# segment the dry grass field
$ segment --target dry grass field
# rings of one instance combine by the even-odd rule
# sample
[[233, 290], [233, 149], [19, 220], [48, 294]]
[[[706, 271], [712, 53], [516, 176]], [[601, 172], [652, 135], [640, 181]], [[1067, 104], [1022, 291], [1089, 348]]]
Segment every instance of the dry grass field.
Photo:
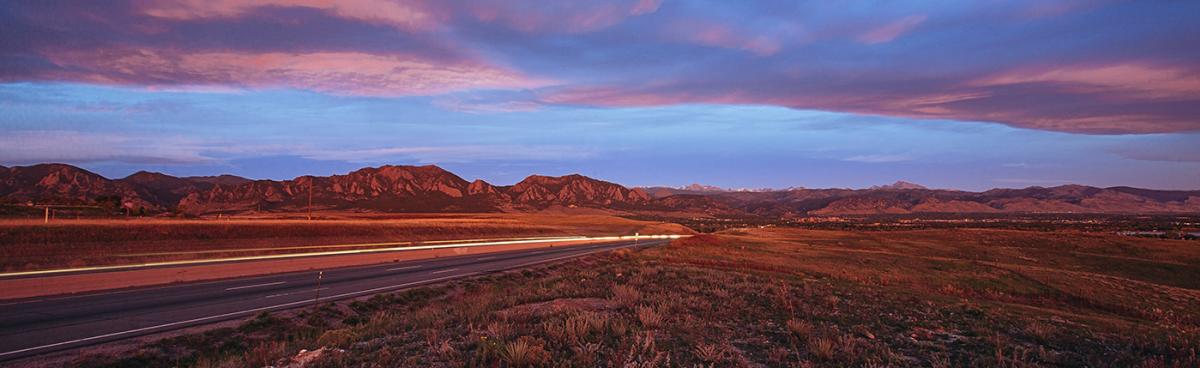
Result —
[[838, 366], [1015, 367], [1056, 366], [1193, 367], [1200, 365], [1200, 243], [1077, 233], [982, 230], [859, 232], [753, 229], [679, 239], [669, 246], [634, 252], [620, 251], [555, 265], [471, 279], [306, 310], [259, 316], [239, 326], [163, 339], [126, 352], [85, 355], [68, 363], [91, 367], [171, 366], [230, 367], [275, 365], [320, 367], [465, 366], [514, 367], [528, 366], [629, 367], [678, 366], [761, 366], [784, 367]]
[[581, 235], [622, 235], [636, 233], [679, 233], [690, 231], [679, 225], [640, 221], [608, 216], [567, 216], [524, 214], [435, 214], [410, 215], [322, 214], [320, 220], [265, 218], [233, 218], [193, 220], [164, 219], [58, 220], [45, 225], [39, 220], [0, 220], [0, 271], [18, 271], [119, 264], [301, 252], [370, 248], [359, 244], [465, 239]]

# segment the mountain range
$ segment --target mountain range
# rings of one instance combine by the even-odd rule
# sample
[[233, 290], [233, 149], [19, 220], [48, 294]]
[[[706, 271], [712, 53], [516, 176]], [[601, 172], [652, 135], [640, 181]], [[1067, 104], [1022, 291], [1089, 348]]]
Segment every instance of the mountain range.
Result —
[[1102, 188], [1078, 185], [1016, 189], [996, 189], [980, 192], [932, 189], [906, 182], [863, 189], [797, 189], [737, 191], [698, 185], [679, 188], [633, 188], [576, 174], [556, 177], [533, 175], [511, 186], [496, 186], [481, 180], [468, 181], [435, 165], [366, 167], [343, 175], [298, 177], [290, 180], [254, 180], [228, 175], [205, 177], [179, 177], [144, 171], [114, 180], [74, 166], [63, 164], [41, 164], [32, 166], [0, 167], [0, 203], [31, 205], [96, 205], [101, 203], [153, 212], [175, 212], [187, 214], [302, 211], [307, 207], [311, 196], [314, 209], [371, 212], [526, 212], [577, 207], [617, 212], [682, 216], [776, 216], [780, 217], [928, 213], [1200, 213], [1200, 191], [1173, 191], [1118, 187]]

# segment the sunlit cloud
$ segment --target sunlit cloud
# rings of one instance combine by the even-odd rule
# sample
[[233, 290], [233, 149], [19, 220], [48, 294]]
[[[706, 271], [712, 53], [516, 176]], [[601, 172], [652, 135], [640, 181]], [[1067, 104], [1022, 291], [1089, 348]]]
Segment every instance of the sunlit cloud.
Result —
[[582, 1], [560, 2], [528, 1], [506, 1], [486, 0], [484, 1], [468, 1], [455, 4], [461, 11], [484, 23], [501, 24], [512, 29], [527, 33], [544, 32], [583, 33], [596, 31], [613, 26], [628, 18], [653, 13], [661, 6], [661, 0], [611, 1]]
[[619, 107], [708, 103], [776, 106], [910, 118], [999, 123], [1022, 128], [1089, 134], [1128, 134], [1200, 131], [1200, 84], [1191, 19], [1181, 16], [1199, 10], [1194, 3], [1003, 2], [934, 7], [924, 3], [901, 1], [886, 7], [858, 9], [831, 3], [755, 2], [693, 3], [640, 0], [549, 3], [530, 1], [353, 1], [271, 0], [261, 2], [173, 0], [118, 0], [101, 5], [89, 3], [60, 6], [38, 2], [12, 4], [0, 15], [10, 42], [0, 52], [0, 82], [57, 81], [124, 85], [169, 90], [298, 89], [338, 95], [431, 96], [478, 90], [528, 91], [533, 97], [485, 101], [433, 98], [443, 108], [476, 113], [526, 111], [551, 105]]
[[248, 13], [257, 9], [272, 7], [292, 7], [320, 9], [343, 17], [371, 22], [380, 22], [406, 29], [428, 29], [437, 25], [436, 16], [430, 13], [423, 1], [357, 0], [341, 0], [337, 1], [319, 0], [271, 0], [250, 2], [237, 0], [158, 0], [142, 2], [140, 11], [149, 16], [179, 20], [244, 16]]
[[769, 36], [735, 29], [728, 24], [697, 22], [678, 22], [673, 24], [666, 29], [669, 38], [682, 40], [684, 42], [707, 46], [747, 51], [760, 56], [767, 56], [772, 55], [780, 51], [782, 47], [781, 42]]
[[404, 55], [377, 55], [351, 52], [291, 53], [174, 53], [168, 50], [126, 49], [100, 52], [61, 50], [47, 56], [58, 65], [70, 70], [63, 78], [79, 78], [93, 83], [112, 84], [231, 86], [254, 88], [297, 88], [333, 93], [391, 96], [440, 94], [455, 91], [485, 88], [530, 88], [544, 85], [549, 82], [528, 78], [516, 72], [492, 66], [466, 63], [450, 64]]
[[876, 44], [890, 42], [904, 34], [913, 30], [926, 20], [928, 16], [922, 15], [911, 15], [882, 25], [871, 30], [859, 36], [858, 40], [863, 43], [868, 44]]
[[1122, 94], [1127, 98], [1160, 99], [1200, 99], [1200, 68], [1195, 67], [1187, 68], [1154, 65], [1132, 62], [1107, 65], [1059, 66], [1051, 68], [1018, 70], [1010, 71], [977, 80], [971, 84], [983, 86], [1009, 85], [1031, 83], [1052, 83], [1064, 90], [1087, 93], [1113, 92]]
[[[902, 0], [881, 7], [794, 1], [698, 2], [643, 0], [561, 2], [517, 1], [116, 0], [101, 2], [12, 1], [1, 6], [0, 113], [1, 161], [160, 162], [177, 166], [214, 165], [266, 155], [329, 163], [341, 171], [366, 164], [451, 162], [477, 170], [516, 164], [568, 172], [573, 167], [590, 167], [650, 183], [702, 174], [714, 167], [711, 179], [727, 186], [850, 186], [891, 180], [971, 176], [953, 187], [997, 185], [991, 178], [1068, 178], [1107, 183], [1189, 188], [1194, 186], [1196, 132], [1200, 132], [1200, 60], [1194, 16], [1200, 9], [1198, 2], [1019, 1], [942, 4]], [[825, 177], [852, 177], [845, 184]]]

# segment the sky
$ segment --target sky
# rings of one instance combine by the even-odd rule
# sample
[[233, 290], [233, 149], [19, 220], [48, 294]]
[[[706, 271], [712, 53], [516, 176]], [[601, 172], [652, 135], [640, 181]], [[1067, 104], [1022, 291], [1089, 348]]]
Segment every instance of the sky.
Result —
[[210, 0], [15, 1], [0, 2], [0, 166], [68, 162], [116, 179], [143, 169], [182, 176], [224, 174], [276, 179], [345, 173], [364, 166], [436, 164], [464, 177], [507, 186], [530, 174], [558, 175], [578, 173], [632, 186], [706, 184], [732, 188], [863, 187], [905, 180], [932, 187], [970, 190], [1074, 184], [1200, 190], [1200, 7], [1197, 1], [682, 1], [664, 0], [548, 2], [544, 1]]

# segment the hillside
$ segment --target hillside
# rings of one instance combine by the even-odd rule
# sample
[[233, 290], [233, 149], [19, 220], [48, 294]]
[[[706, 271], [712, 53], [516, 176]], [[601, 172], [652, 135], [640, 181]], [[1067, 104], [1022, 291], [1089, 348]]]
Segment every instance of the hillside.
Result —
[[977, 192], [931, 189], [905, 182], [865, 189], [796, 189], [761, 191], [718, 191], [692, 185], [681, 189], [653, 188], [631, 188], [577, 174], [556, 177], [532, 175], [511, 186], [496, 186], [482, 180], [468, 181], [435, 165], [366, 167], [343, 175], [298, 177], [290, 180], [253, 180], [232, 176], [178, 178], [166, 174], [143, 171], [115, 180], [66, 164], [42, 164], [22, 167], [0, 167], [0, 202], [19, 204], [101, 205], [162, 212], [171, 210], [193, 214], [228, 212], [284, 212], [305, 210], [311, 200], [314, 209], [371, 212], [535, 212], [551, 208], [585, 208], [628, 213], [677, 214], [681, 216], [786, 216], [902, 214], [921, 213], [1095, 213], [1099, 214], [1200, 213], [1200, 191], [1168, 191], [1122, 187], [1102, 188], [1078, 185], [1000, 189]]

